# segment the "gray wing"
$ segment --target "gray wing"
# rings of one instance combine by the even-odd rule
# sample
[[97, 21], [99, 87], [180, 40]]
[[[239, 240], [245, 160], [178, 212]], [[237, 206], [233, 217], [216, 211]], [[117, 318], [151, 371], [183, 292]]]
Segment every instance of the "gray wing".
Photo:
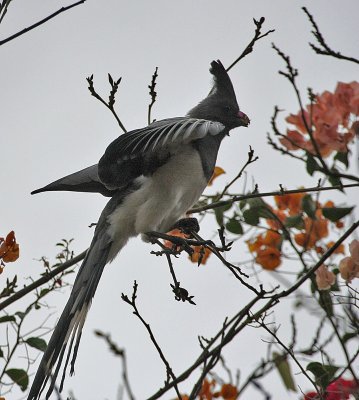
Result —
[[98, 173], [100, 180], [107, 188], [112, 189], [122, 187], [140, 175], [146, 175], [150, 174], [166, 162], [173, 152], [175, 152], [181, 146], [209, 136], [215, 136], [221, 133], [225, 130], [225, 126], [218, 122], [186, 117], [178, 117], [155, 122], [142, 129], [135, 130], [124, 134], [119, 137], [109, 145], [99, 162]]
[[113, 195], [113, 191], [109, 190], [100, 180], [98, 174], [98, 164], [96, 164], [79, 171], [59, 179], [43, 187], [38, 189], [31, 192], [31, 194], [35, 194], [48, 191], [66, 191], [87, 192], [91, 192], [100, 193], [105, 196], [111, 197]]

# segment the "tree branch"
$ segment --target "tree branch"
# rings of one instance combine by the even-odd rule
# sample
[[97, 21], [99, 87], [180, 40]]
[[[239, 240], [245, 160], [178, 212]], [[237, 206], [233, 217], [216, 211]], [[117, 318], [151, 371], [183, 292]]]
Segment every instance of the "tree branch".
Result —
[[60, 14], [72, 8], [84, 3], [87, 0], [81, 0], [68, 6], [64, 7], [61, 8], [52, 14], [47, 17], [28, 27], [2, 40], [0, 40], [0, 46], [24, 34], [34, 29]]
[[1, 303], [0, 304], [0, 310], [4, 309], [9, 305], [13, 303], [26, 295], [50, 280], [60, 273], [84, 259], [87, 252], [86, 250], [70, 260], [65, 262], [58, 267], [50, 271], [45, 273], [41, 278], [26, 286], [22, 289], [17, 292]]
[[309, 43], [310, 46], [317, 54], [331, 56], [335, 58], [356, 63], [359, 64], [359, 60], [353, 57], [350, 57], [343, 55], [339, 52], [332, 50], [326, 42], [323, 36], [320, 31], [318, 26], [313, 17], [309, 12], [306, 7], [302, 7], [302, 9], [307, 16], [314, 30], [312, 32], [317, 41], [321, 47], [318, 47], [312, 43]]

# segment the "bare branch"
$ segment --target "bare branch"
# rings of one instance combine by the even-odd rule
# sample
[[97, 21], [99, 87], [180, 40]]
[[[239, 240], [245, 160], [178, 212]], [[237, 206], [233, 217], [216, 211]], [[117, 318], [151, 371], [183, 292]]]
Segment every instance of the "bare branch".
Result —
[[335, 51], [329, 47], [320, 31], [318, 26], [314, 19], [315, 18], [311, 15], [306, 7], [302, 7], [302, 9], [307, 16], [314, 30], [312, 32], [317, 41], [321, 47], [314, 45], [313, 43], [309, 43], [310, 46], [317, 54], [331, 56], [335, 58], [356, 63], [359, 64], [359, 59], [353, 58], [355, 57], [350, 57], [343, 55], [339, 52]]
[[165, 365], [166, 369], [167, 376], [167, 382], [169, 379], [170, 376], [172, 379], [173, 385], [177, 394], [179, 400], [183, 400], [180, 393], [176, 382], [177, 380], [176, 376], [174, 375], [173, 371], [155, 337], [150, 326], [144, 319], [139, 312], [136, 302], [138, 285], [136, 281], [134, 283], [132, 296], [130, 301], [128, 296], [122, 293], [121, 297], [123, 301], [130, 305], [134, 309], [133, 314], [138, 317], [146, 329], [149, 335], [151, 340], [155, 347], [161, 359]]
[[326, 187], [322, 187], [318, 186], [309, 188], [298, 189], [288, 190], [282, 190], [269, 192], [265, 192], [261, 193], [257, 191], [253, 193], [246, 195], [237, 196], [233, 196], [229, 199], [205, 205], [206, 206], [196, 207], [188, 210], [187, 214], [199, 213], [210, 209], [214, 209], [241, 201], [253, 198], [258, 198], [276, 196], [296, 193], [319, 192], [323, 191], [340, 190], [344, 188], [359, 187], [359, 184], [348, 184], [346, 185], [341, 185]]
[[121, 358], [122, 362], [122, 377], [128, 396], [130, 400], [134, 400], [136, 398], [135, 397], [132, 391], [129, 381], [127, 369], [127, 361], [125, 349], [119, 348], [116, 343], [112, 340], [110, 334], [106, 334], [99, 330], [97, 330], [94, 332], [96, 336], [103, 338], [105, 341], [109, 346], [111, 352], [116, 356]]
[[227, 72], [233, 67], [242, 59], [253, 51], [254, 44], [261, 39], [266, 36], [275, 31], [274, 29], [270, 30], [269, 30], [263, 34], [261, 32], [262, 26], [265, 21], [265, 17], [261, 17], [258, 22], [256, 19], [252, 19], [256, 27], [253, 39], [250, 42], [246, 47], [239, 57], [226, 69]]
[[109, 101], [107, 102], [97, 93], [94, 87], [93, 80], [93, 75], [90, 75], [92, 76], [86, 78], [87, 81], [89, 85], [88, 88], [92, 96], [94, 97], [102, 103], [107, 108], [111, 111], [120, 127], [123, 131], [125, 134], [126, 130], [126, 129], [117, 114], [114, 108], [115, 100], [115, 96], [122, 78], [121, 77], [116, 81], [113, 80], [110, 74], [108, 74], [109, 84], [110, 82], [111, 87], [111, 91], [109, 97]]
[[47, 271], [41, 278], [26, 286], [1, 303], [0, 304], [0, 310], [4, 309], [9, 305], [13, 303], [52, 279], [57, 275], [74, 265], [78, 263], [79, 261], [83, 260], [87, 252], [87, 250], [74, 257], [70, 260], [63, 263], [58, 267], [50, 271]]
[[87, 0], [81, 0], [68, 6], [64, 7], [61, 8], [52, 14], [47, 17], [28, 27], [2, 40], [0, 40], [0, 46], [24, 34], [34, 29], [60, 14], [72, 8], [84, 3]]
[[151, 97], [151, 101], [148, 107], [148, 124], [150, 124], [154, 121], [151, 121], [151, 114], [152, 108], [156, 100], [157, 94], [157, 93], [155, 90], [156, 84], [157, 84], [156, 80], [158, 76], [158, 68], [157, 66], [152, 76], [151, 84], [147, 87], [150, 89], [149, 93]]

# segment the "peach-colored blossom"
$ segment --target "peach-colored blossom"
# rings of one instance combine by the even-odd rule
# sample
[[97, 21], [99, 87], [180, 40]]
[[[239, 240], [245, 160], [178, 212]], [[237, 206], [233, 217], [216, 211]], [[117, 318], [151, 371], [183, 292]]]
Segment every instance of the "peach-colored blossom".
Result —
[[355, 263], [352, 257], [346, 257], [341, 260], [341, 261], [339, 265], [339, 268], [341, 276], [347, 283], [351, 283], [351, 281], [355, 278], [359, 278], [359, 263]]
[[351, 255], [351, 257], [355, 263], [359, 263], [359, 240], [356, 240], [356, 239], [352, 241], [349, 246], [349, 250]]
[[331, 286], [335, 283], [335, 274], [328, 270], [328, 269], [323, 263], [315, 272], [316, 278], [316, 282], [319, 290], [329, 290]]
[[[315, 96], [315, 103], [307, 106], [304, 112], [305, 124], [303, 120], [303, 116], [301, 111], [296, 114], [291, 114], [286, 118], [286, 122], [295, 126], [295, 130], [288, 129], [286, 136], [280, 139], [281, 144], [291, 151], [302, 149], [315, 155], [317, 148], [323, 157], [327, 157], [334, 152], [348, 152], [348, 145], [353, 139], [358, 128], [355, 121], [351, 127], [352, 116], [359, 116], [359, 83], [355, 82], [347, 83], [339, 82], [334, 93], [327, 91]], [[307, 126], [312, 130], [312, 134], [316, 144], [316, 150], [310, 138]]]

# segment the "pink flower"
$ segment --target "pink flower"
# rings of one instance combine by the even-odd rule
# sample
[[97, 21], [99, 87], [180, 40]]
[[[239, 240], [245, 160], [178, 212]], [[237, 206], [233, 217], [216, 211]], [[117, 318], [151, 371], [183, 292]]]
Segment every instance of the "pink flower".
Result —
[[328, 385], [326, 389], [326, 393], [325, 398], [327, 400], [345, 400], [349, 399], [349, 395], [354, 392], [355, 388], [356, 390], [356, 385], [354, 380], [347, 380], [343, 378], [340, 378]]
[[354, 278], [359, 278], [359, 240], [354, 240], [349, 244], [349, 249], [351, 256], [343, 258], [339, 264], [339, 268], [341, 276], [347, 283], [351, 283]]
[[316, 278], [316, 282], [319, 290], [329, 290], [331, 286], [335, 283], [335, 274], [328, 270], [328, 269], [323, 263], [315, 272]]
[[349, 249], [351, 256], [351, 257], [355, 263], [359, 263], [359, 240], [354, 240], [350, 243], [349, 248]]

